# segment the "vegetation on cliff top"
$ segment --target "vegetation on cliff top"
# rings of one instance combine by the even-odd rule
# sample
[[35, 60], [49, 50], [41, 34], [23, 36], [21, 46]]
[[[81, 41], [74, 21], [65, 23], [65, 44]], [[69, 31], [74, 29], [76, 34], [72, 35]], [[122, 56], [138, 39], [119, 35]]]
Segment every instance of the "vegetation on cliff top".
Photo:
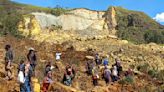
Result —
[[24, 14], [28, 14], [32, 12], [43, 12], [50, 13], [56, 16], [58, 16], [67, 12], [69, 10], [58, 6], [57, 6], [54, 8], [47, 8], [35, 6], [23, 4], [15, 3], [17, 2], [12, 2], [8, 0], [1, 0], [0, 3], [0, 12], [1, 10], [0, 19], [0, 33], [1, 37], [3, 35], [9, 34], [12, 35], [16, 37], [22, 37], [20, 31], [19, 33], [17, 26], [18, 28], [17, 24], [18, 24], [21, 19], [22, 21], [22, 15]]
[[164, 26], [161, 25], [151, 18], [144, 13], [142, 12], [138, 12], [125, 9], [121, 7], [115, 7], [116, 12], [116, 16], [117, 24], [118, 24], [116, 28], [118, 30], [117, 33], [118, 37], [122, 39], [124, 39], [137, 43], [149, 43], [151, 42], [160, 43], [164, 44]]

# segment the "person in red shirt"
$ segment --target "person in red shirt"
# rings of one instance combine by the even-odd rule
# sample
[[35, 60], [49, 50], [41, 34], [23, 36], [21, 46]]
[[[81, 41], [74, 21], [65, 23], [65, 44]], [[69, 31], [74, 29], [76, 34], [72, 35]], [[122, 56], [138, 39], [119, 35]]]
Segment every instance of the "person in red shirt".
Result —
[[48, 92], [50, 84], [52, 84], [53, 83], [52, 78], [52, 72], [50, 70], [45, 77], [43, 81], [43, 89], [42, 87], [43, 92]]

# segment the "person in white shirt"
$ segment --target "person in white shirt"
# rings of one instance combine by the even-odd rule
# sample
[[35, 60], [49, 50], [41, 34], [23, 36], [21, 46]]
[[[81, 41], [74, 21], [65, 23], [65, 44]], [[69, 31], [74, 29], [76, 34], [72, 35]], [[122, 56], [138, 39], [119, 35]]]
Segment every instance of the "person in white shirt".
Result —
[[56, 61], [59, 61], [61, 58], [61, 54], [62, 53], [58, 52], [56, 54]]
[[115, 66], [113, 66], [111, 72], [112, 70], [112, 77], [111, 75], [112, 79], [113, 83], [114, 82], [118, 80], [119, 78], [118, 79], [118, 74], [117, 67]]

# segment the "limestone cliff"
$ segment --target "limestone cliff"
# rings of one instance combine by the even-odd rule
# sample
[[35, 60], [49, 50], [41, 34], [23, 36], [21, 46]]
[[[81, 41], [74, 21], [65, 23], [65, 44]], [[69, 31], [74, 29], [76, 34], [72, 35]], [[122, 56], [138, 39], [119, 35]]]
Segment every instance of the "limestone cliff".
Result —
[[115, 27], [116, 29], [117, 23], [115, 16], [116, 18], [116, 12], [114, 7], [111, 7], [106, 13], [106, 23], [107, 23], [109, 30], [110, 28], [112, 32], [110, 33], [115, 34], [116, 30]]
[[27, 36], [36, 35], [40, 34], [41, 29], [39, 24], [35, 17], [36, 16], [29, 15], [24, 16], [24, 19], [21, 21], [20, 22], [18, 26], [19, 32], [20, 30], [23, 34], [23, 35]]
[[[28, 36], [32, 36], [38, 39], [40, 39], [37, 37], [45, 37], [45, 32], [46, 34], [46, 36], [53, 38], [55, 34], [56, 39], [55, 37], [53, 40], [58, 39], [58, 36], [61, 32], [62, 34], [64, 33], [66, 35], [60, 35], [60, 38], [65, 37], [63, 38], [68, 37], [70, 40], [70, 35], [77, 39], [81, 38], [88, 39], [103, 37], [105, 37], [111, 34], [114, 35], [112, 30], [115, 30], [116, 23], [115, 16], [115, 12], [113, 8], [112, 7], [112, 11], [106, 11], [108, 12], [100, 11], [96, 11], [80, 8], [82, 9], [77, 9], [71, 10], [65, 14], [59, 15], [61, 16], [56, 16], [42, 12], [34, 12], [28, 15], [24, 16], [24, 20], [19, 23], [19, 30], [23, 32], [24, 35]], [[53, 37], [52, 36], [53, 33]], [[36, 36], [37, 35], [39, 36]]]

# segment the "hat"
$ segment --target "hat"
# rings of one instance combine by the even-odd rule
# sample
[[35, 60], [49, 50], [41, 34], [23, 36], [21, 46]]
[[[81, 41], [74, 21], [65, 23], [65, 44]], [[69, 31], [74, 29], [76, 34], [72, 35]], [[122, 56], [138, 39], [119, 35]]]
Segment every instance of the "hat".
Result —
[[34, 51], [35, 49], [31, 47], [28, 49]]

